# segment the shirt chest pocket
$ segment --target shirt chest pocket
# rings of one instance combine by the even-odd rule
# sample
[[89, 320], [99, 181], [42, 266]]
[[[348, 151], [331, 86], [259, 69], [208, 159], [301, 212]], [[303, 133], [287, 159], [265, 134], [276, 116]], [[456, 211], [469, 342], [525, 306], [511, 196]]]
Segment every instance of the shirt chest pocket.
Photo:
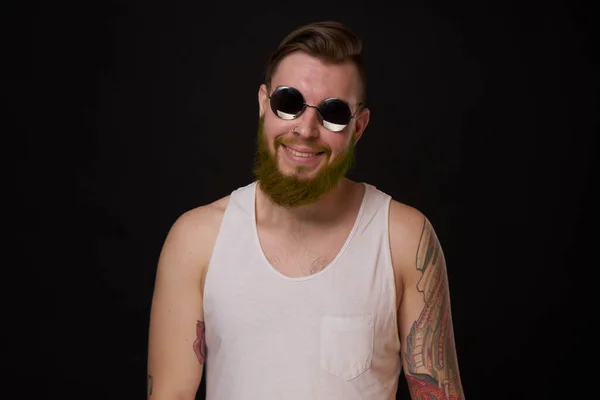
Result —
[[371, 367], [374, 341], [374, 324], [372, 315], [361, 315], [359, 316], [323, 316], [321, 326], [321, 367], [326, 371], [345, 380], [350, 380], [358, 376]]

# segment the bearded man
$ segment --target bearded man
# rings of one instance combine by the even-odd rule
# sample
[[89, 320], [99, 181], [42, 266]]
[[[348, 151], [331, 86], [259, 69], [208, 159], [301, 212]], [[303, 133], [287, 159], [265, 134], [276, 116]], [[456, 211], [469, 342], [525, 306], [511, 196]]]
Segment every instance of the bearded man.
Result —
[[286, 36], [268, 61], [264, 82], [258, 90], [259, 117], [254, 182], [233, 190], [229, 196], [186, 212], [175, 221], [164, 243], [158, 264], [150, 319], [148, 361], [148, 398], [161, 400], [194, 399], [203, 375], [206, 380], [207, 400], [263, 400], [366, 399], [379, 400], [395, 398], [402, 367], [413, 399], [464, 399], [454, 342], [445, 257], [430, 221], [418, 210], [397, 201], [368, 183], [352, 181], [346, 177], [354, 162], [355, 147], [367, 128], [370, 116], [366, 103], [366, 76], [361, 51], [361, 42], [349, 28], [337, 22], [319, 22], [300, 27]]

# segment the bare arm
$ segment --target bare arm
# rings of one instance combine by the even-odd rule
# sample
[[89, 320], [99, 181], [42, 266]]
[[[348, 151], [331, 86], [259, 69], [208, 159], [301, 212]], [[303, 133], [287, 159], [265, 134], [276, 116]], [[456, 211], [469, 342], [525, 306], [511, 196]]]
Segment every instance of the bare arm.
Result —
[[150, 317], [148, 359], [148, 398], [154, 400], [193, 400], [200, 384], [205, 362], [206, 350], [204, 337], [203, 298], [203, 279], [214, 241], [214, 213], [208, 205], [182, 215], [173, 225], [164, 243], [158, 263]]
[[448, 400], [465, 400], [459, 370], [454, 338], [448, 281], [444, 254], [430, 221], [419, 213], [413, 212], [412, 220], [396, 238], [396, 242], [402, 237], [403, 244], [399, 244], [403, 255], [396, 251], [396, 261], [402, 264], [399, 268], [402, 277], [403, 287], [401, 302], [398, 312], [399, 330], [402, 346], [402, 360], [406, 378], [412, 399], [432, 398]]

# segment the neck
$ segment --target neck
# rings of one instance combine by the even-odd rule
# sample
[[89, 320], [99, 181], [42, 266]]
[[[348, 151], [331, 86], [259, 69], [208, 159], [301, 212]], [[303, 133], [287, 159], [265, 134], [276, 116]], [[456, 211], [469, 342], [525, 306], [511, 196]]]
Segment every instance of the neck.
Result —
[[260, 189], [260, 182], [257, 186], [256, 201], [256, 209], [257, 217], [268, 220], [281, 226], [296, 227], [310, 225], [322, 225], [331, 223], [336, 221], [347, 212], [348, 207], [354, 203], [352, 200], [356, 197], [358, 184], [347, 179], [342, 179], [337, 186], [336, 186], [315, 202], [310, 204], [297, 207], [286, 208], [273, 203]]

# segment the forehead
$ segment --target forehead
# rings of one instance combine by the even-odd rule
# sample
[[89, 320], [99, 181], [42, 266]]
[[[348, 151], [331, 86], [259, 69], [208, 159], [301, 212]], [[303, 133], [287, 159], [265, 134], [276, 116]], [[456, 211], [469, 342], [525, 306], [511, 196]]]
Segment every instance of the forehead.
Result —
[[303, 93], [306, 102], [315, 104], [329, 97], [336, 97], [347, 100], [352, 103], [356, 103], [358, 98], [359, 82], [357, 67], [351, 62], [346, 62], [339, 64], [326, 63], [303, 52], [296, 52], [286, 56], [279, 64], [271, 81], [273, 89], [282, 85], [295, 87]]

